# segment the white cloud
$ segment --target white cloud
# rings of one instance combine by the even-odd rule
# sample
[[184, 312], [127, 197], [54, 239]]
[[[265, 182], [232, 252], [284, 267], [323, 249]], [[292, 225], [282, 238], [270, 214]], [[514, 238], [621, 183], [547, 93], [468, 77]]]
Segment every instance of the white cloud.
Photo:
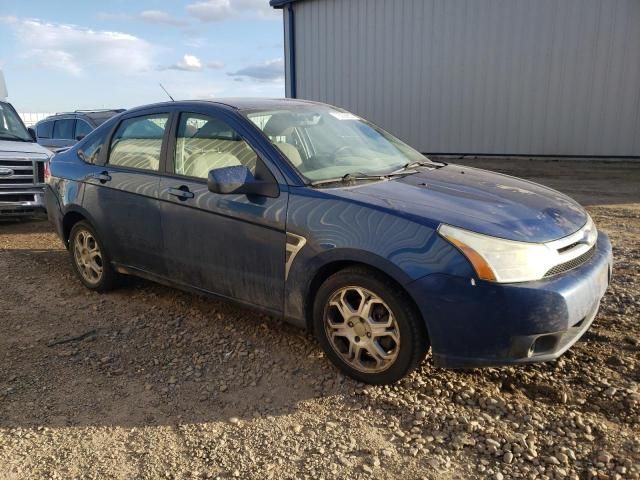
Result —
[[167, 25], [179, 27], [187, 25], [187, 21], [173, 16], [167, 12], [159, 10], [145, 10], [136, 14], [102, 12], [97, 14], [98, 19], [110, 21], [140, 21], [151, 24], [162, 25]]
[[203, 22], [215, 22], [222, 21], [235, 16], [242, 15], [250, 15], [273, 19], [281, 18], [281, 14], [269, 6], [269, 0], [203, 0], [187, 5], [186, 9], [189, 14]]
[[9, 23], [13, 28], [19, 42], [24, 50], [24, 56], [47, 68], [57, 69], [75, 75], [81, 75], [91, 68], [106, 68], [113, 71], [130, 74], [151, 70], [156, 52], [156, 48], [145, 40], [129, 34], [111, 31], [98, 31], [73, 25], [49, 23], [33, 20], [14, 19]]
[[222, 62], [214, 61], [208, 62], [204, 65], [202, 62], [197, 56], [189, 54], [185, 54], [182, 60], [175, 64], [164, 67], [159, 67], [159, 70], [176, 70], [194, 72], [200, 72], [206, 68], [215, 69], [219, 69], [224, 67], [224, 64]]
[[141, 20], [148, 23], [169, 25], [176, 26], [182, 26], [187, 23], [183, 20], [172, 16], [168, 13], [163, 11], [157, 10], [146, 10], [141, 12], [138, 16]]
[[232, 4], [237, 11], [244, 12], [249, 12], [268, 18], [280, 19], [282, 15], [281, 11], [271, 7], [268, 0], [232, 0]]
[[224, 20], [233, 15], [234, 13], [229, 0], [208, 0], [206, 1], [198, 2], [187, 5], [186, 9], [189, 14], [204, 22], [212, 22]]
[[83, 72], [82, 68], [71, 54], [63, 50], [41, 49], [32, 49], [26, 53], [26, 57], [35, 61], [42, 66], [48, 68], [60, 70], [64, 71], [73, 75], [78, 76]]
[[13, 16], [0, 16], [0, 23], [9, 24], [15, 23], [18, 21], [17, 17]]
[[284, 80], [284, 60], [281, 58], [279, 59], [270, 60], [259, 64], [250, 65], [235, 72], [231, 72], [228, 74], [238, 80], [242, 80], [246, 78], [261, 82], [278, 82]]
[[185, 54], [182, 61], [177, 63], [173, 68], [180, 70], [193, 71], [202, 71], [203, 67], [202, 63], [199, 58], [193, 55]]

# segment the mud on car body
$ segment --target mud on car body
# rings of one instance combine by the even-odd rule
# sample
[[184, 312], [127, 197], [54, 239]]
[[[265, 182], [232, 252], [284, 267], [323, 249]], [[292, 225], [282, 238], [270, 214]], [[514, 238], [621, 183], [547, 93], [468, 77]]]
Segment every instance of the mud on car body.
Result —
[[353, 378], [372, 383], [388, 383], [398, 380], [423, 361], [430, 347], [437, 367], [469, 367], [553, 360], [576, 342], [593, 321], [611, 274], [612, 254], [608, 237], [597, 229], [584, 209], [565, 195], [534, 183], [482, 170], [433, 162], [373, 124], [336, 107], [298, 100], [232, 99], [215, 102], [172, 102], [133, 109], [106, 122], [71, 149], [54, 157], [46, 190], [49, 217], [68, 248], [79, 279], [91, 290], [108, 290], [122, 274], [136, 275], [188, 290], [233, 300], [285, 319], [313, 331], [331, 361]]

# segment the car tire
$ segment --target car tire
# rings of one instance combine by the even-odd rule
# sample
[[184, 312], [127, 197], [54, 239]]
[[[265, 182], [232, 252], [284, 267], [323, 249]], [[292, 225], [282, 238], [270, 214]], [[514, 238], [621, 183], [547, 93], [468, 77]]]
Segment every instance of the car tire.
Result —
[[111, 265], [109, 257], [104, 247], [104, 245], [92, 226], [87, 221], [79, 221], [73, 227], [70, 233], [69, 240], [69, 253], [74, 270], [80, 280], [86, 288], [99, 292], [107, 291], [115, 287], [118, 279], [118, 275]]
[[357, 380], [372, 384], [389, 384], [399, 380], [420, 364], [427, 354], [429, 343], [426, 328], [421, 316], [407, 295], [396, 283], [376, 271], [361, 267], [350, 267], [332, 275], [321, 285], [316, 294], [313, 307], [313, 324], [315, 335], [329, 359], [345, 374]]

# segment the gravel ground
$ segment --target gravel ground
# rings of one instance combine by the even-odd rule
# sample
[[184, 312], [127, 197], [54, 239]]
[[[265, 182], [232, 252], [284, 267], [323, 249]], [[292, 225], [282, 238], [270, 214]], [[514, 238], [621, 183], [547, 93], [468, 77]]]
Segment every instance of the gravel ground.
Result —
[[86, 291], [73, 276], [66, 252], [46, 222], [0, 223], [0, 479], [177, 478], [307, 479], [428, 478], [640, 478], [640, 278], [640, 164], [474, 160], [469, 163], [536, 179], [572, 194], [585, 203], [600, 229], [609, 233], [614, 244], [615, 277], [592, 328], [564, 357], [552, 364], [459, 372], [434, 369], [428, 359], [418, 371], [392, 387], [369, 387], [339, 375], [308, 335], [275, 319], [245, 309], [133, 279], [117, 291], [102, 295]]

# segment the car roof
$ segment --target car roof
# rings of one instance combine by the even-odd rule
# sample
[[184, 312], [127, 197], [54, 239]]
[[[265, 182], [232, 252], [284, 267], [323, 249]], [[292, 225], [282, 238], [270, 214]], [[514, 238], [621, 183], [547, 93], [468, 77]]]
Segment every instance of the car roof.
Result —
[[184, 100], [163, 102], [141, 106], [126, 110], [129, 112], [155, 107], [170, 106], [176, 106], [181, 108], [196, 105], [214, 105], [235, 110], [263, 110], [274, 109], [296, 105], [317, 105], [321, 103], [307, 100], [283, 98], [266, 98], [238, 97], [236, 98], [223, 98], [212, 100]]

